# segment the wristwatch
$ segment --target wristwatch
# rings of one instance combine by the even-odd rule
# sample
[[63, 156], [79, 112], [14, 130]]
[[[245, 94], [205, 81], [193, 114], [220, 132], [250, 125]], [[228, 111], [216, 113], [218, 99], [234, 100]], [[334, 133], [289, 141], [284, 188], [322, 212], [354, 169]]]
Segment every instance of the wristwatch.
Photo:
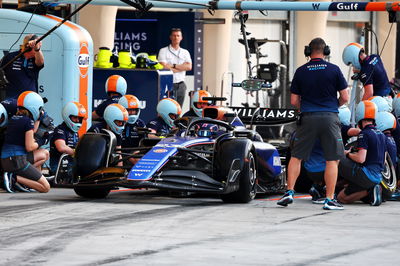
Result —
[[40, 48], [39, 49], [35, 49], [33, 50], [37, 52], [41, 50]]
[[176, 64], [173, 64], [173, 68], [177, 67], [176, 66]]

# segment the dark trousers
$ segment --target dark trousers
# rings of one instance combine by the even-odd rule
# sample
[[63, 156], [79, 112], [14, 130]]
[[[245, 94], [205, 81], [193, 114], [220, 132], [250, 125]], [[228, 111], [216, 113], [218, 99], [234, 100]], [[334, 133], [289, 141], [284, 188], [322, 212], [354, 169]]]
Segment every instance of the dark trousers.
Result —
[[182, 81], [183, 82], [175, 83], [173, 85], [173, 94], [172, 98], [176, 100], [180, 105], [182, 107], [184, 100], [186, 92], [186, 84]]

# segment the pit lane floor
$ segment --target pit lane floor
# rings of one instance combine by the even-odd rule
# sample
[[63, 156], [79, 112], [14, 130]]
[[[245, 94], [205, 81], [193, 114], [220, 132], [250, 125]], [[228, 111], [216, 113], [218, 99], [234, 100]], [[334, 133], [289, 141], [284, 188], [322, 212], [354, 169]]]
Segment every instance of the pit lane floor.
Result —
[[400, 202], [387, 202], [378, 208], [363, 204], [347, 205], [343, 211], [323, 211], [320, 205], [312, 204], [308, 197], [297, 198], [292, 206], [285, 208], [276, 206], [276, 196], [261, 197], [248, 204], [223, 204], [218, 198], [204, 197], [172, 198], [154, 191], [124, 191], [112, 192], [106, 200], [84, 200], [75, 195], [72, 189], [52, 189], [48, 194], [30, 193], [20, 193], [10, 194], [0, 191], [0, 265], [220, 265], [391, 265], [396, 264], [400, 240], [399, 235]]

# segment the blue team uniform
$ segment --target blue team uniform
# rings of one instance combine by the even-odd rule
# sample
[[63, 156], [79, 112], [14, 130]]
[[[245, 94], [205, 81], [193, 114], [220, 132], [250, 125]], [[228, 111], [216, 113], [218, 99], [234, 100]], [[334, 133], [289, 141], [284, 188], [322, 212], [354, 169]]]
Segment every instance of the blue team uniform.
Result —
[[392, 134], [391, 134], [396, 144], [397, 150], [397, 155], [400, 159], [400, 123], [399, 119], [396, 119], [396, 127], [393, 129]]
[[387, 152], [388, 152], [393, 164], [397, 164], [397, 147], [395, 141], [391, 135], [390, 133], [384, 133], [384, 134], [386, 137], [386, 146]]
[[25, 133], [30, 130], [33, 130], [34, 126], [34, 121], [26, 116], [15, 115], [9, 120], [5, 136], [5, 138], [1, 154], [1, 158], [5, 158], [9, 157], [22, 155], [26, 155], [27, 153], [25, 146]]
[[290, 90], [293, 94], [301, 95], [301, 105], [300, 112], [331, 112], [338, 113], [338, 105], [337, 92], [347, 88], [347, 83], [339, 67], [320, 58], [313, 58], [307, 63], [297, 69], [293, 78]]
[[139, 119], [133, 124], [131, 124], [127, 123], [122, 133], [122, 147], [130, 148], [131, 147], [138, 147], [140, 141], [144, 136], [143, 134], [139, 134], [136, 129], [138, 127], [146, 127], [146, 126], [143, 120]]
[[147, 128], [155, 130], [157, 134], [162, 135], [167, 135], [170, 131], [171, 129], [165, 122], [161, 117], [158, 117], [148, 122], [146, 126]]
[[103, 118], [104, 114], [104, 112], [107, 106], [111, 104], [118, 103], [121, 96], [112, 96], [112, 97], [107, 99], [100, 104], [95, 110], [96, 114], [100, 117]]
[[365, 161], [362, 165], [363, 171], [370, 180], [376, 184], [380, 182], [382, 177], [381, 171], [383, 170], [384, 166], [385, 155], [386, 149], [386, 138], [384, 134], [380, 131], [376, 129], [374, 125], [367, 125], [360, 133], [358, 137], [358, 142], [357, 149], [367, 149], [367, 155]]
[[55, 145], [55, 141], [60, 139], [65, 141], [66, 145], [71, 148], [75, 148], [77, 143], [78, 143], [79, 137], [78, 133], [73, 131], [64, 123], [62, 123], [54, 129], [54, 132], [50, 141], [50, 166], [51, 170], [55, 172], [57, 168], [59, 160], [62, 154], [57, 149]]
[[344, 146], [345, 145], [346, 145], [350, 138], [352, 138], [347, 134], [348, 130], [352, 128], [350, 125], [345, 125], [341, 124], [341, 133]]
[[16, 114], [17, 110], [17, 99], [15, 98], [8, 98], [1, 102], [1, 103], [5, 108], [7, 112], [9, 118]]
[[[90, 127], [88, 131], [89, 132], [101, 133], [102, 129], [107, 129], [107, 125], [105, 121], [101, 121], [103, 122], [97, 123], [95, 124]], [[116, 137], [117, 141], [117, 146], [121, 146], [122, 142], [122, 140], [121, 135], [116, 134], [113, 132]]]
[[[27, 59], [23, 56], [21, 56], [4, 69], [5, 74], [9, 83], [6, 89], [6, 98], [17, 98], [22, 92], [30, 90], [31, 91], [38, 92], [38, 80], [39, 72], [45, 65], [39, 66], [35, 65], [35, 57]], [[16, 56], [20, 53], [20, 51], [17, 51], [6, 54], [1, 62], [0, 67], [1, 67], [10, 61]]]
[[373, 54], [366, 57], [361, 64], [360, 76], [360, 80], [361, 80], [364, 86], [372, 84], [374, 92], [373, 93], [374, 96], [385, 96], [389, 95], [390, 91], [390, 87], [389, 80], [381, 59], [378, 55]]
[[326, 165], [326, 159], [325, 161], [323, 150], [320, 142], [318, 138], [315, 143], [312, 151], [310, 155], [309, 159], [304, 162], [304, 168], [309, 172], [316, 173], [325, 171]]
[[181, 116], [183, 117], [198, 117], [198, 115], [193, 111], [195, 110], [191, 109], [190, 110], [186, 112], [186, 113]]

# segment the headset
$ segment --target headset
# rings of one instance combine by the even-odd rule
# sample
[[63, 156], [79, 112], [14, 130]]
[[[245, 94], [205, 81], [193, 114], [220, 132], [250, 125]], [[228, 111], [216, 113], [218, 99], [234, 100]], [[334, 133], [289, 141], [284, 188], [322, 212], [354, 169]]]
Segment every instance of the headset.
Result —
[[310, 57], [312, 52], [311, 45], [312, 47], [313, 42], [319, 41], [322, 40], [322, 41], [325, 45], [323, 51], [323, 55], [325, 56], [329, 56], [331, 51], [329, 46], [325, 44], [324, 40], [320, 38], [315, 38], [308, 45], [304, 47], [304, 54], [306, 57]]

